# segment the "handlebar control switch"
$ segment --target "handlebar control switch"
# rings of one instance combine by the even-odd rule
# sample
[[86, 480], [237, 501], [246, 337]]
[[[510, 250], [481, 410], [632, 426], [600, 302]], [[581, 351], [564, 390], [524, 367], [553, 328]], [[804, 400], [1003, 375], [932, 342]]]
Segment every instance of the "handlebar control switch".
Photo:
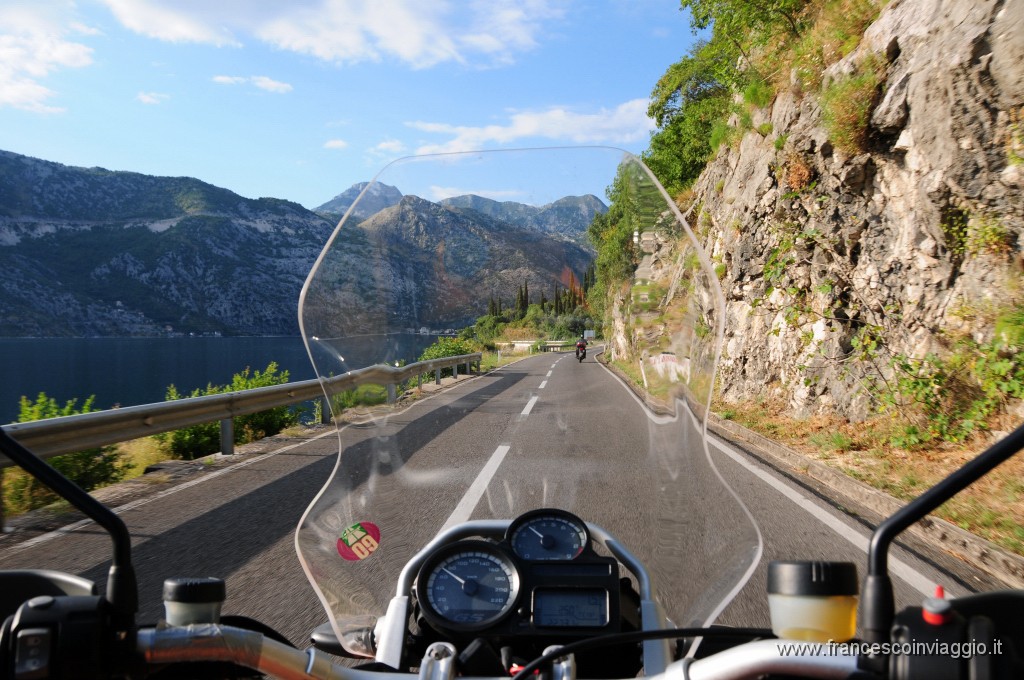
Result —
[[14, 679], [19, 680], [41, 680], [50, 677], [50, 658], [52, 642], [52, 635], [49, 628], [31, 628], [18, 630], [15, 645], [15, 664]]
[[220, 578], [171, 578], [164, 581], [163, 596], [166, 622], [170, 625], [179, 626], [201, 623], [219, 623], [221, 608], [226, 598], [226, 583]]

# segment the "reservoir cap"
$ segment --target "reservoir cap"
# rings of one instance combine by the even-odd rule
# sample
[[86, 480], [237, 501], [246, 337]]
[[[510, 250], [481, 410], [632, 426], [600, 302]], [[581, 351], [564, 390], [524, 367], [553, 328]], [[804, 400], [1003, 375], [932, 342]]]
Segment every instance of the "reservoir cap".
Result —
[[226, 598], [226, 585], [222, 579], [210, 577], [193, 577], [189, 578], [174, 578], [166, 579], [164, 583], [163, 598], [165, 602], [194, 603], [223, 603]]
[[768, 568], [767, 592], [774, 595], [815, 596], [858, 595], [857, 569], [854, 563], [847, 562], [805, 561], [772, 561]]

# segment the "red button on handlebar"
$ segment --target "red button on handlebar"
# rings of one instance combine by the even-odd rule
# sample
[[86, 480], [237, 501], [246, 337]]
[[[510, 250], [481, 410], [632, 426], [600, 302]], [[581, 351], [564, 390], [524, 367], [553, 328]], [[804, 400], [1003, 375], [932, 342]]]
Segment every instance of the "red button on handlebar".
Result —
[[948, 622], [952, 616], [952, 609], [948, 600], [944, 599], [944, 588], [937, 584], [934, 597], [925, 599], [922, 609], [922, 617], [925, 622], [932, 625], [942, 625]]

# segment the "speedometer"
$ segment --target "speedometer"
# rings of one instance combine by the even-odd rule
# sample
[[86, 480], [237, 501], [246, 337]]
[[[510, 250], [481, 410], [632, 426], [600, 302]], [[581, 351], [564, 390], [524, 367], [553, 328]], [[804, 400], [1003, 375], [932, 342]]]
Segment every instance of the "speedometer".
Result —
[[524, 559], [534, 561], [559, 560], [572, 560], [579, 556], [589, 544], [589, 533], [584, 522], [574, 515], [565, 511], [553, 509], [543, 509], [530, 512], [521, 516], [509, 527], [506, 537], [515, 554]]
[[437, 551], [424, 565], [417, 579], [417, 596], [425, 616], [435, 626], [455, 630], [477, 630], [493, 625], [511, 611], [519, 595], [520, 578], [517, 569], [509, 556], [493, 544], [481, 541], [461, 541]]

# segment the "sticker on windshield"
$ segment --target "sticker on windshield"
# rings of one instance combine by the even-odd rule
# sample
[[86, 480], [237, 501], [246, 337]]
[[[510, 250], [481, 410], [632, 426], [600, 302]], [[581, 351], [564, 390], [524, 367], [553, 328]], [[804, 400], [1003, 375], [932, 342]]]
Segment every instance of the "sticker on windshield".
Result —
[[352, 525], [343, 531], [337, 543], [337, 549], [341, 557], [349, 561], [358, 561], [368, 558], [379, 547], [381, 534], [380, 530], [374, 523], [362, 522]]

